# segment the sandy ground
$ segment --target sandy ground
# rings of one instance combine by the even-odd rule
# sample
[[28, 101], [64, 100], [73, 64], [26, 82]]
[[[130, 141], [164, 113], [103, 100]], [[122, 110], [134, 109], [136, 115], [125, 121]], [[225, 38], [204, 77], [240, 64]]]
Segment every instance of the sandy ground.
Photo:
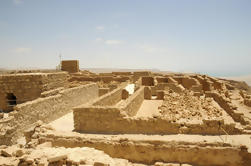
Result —
[[164, 100], [144, 100], [139, 110], [136, 115], [136, 117], [152, 117], [154, 115], [159, 114], [160, 109], [159, 111], [158, 107], [162, 105], [163, 101]]
[[49, 123], [53, 128], [59, 131], [72, 131], [74, 128], [73, 113], [74, 112], [71, 112], [67, 114], [56, 120], [51, 122], [52, 123]]
[[[150, 117], [153, 115], [158, 113], [158, 107], [164, 102], [161, 100], [144, 100], [136, 116], [139, 117]], [[74, 129], [73, 112], [71, 112], [54, 121], [50, 123], [49, 123], [52, 127], [58, 131], [71, 131]]]
[[[228, 143], [234, 145], [245, 145], [248, 147], [248, 151], [251, 152], [251, 135], [220, 135], [216, 136], [204, 135], [191, 135], [187, 134], [167, 135], [155, 135], [133, 134], [122, 134], [114, 135], [92, 134], [81, 134], [81, 135], [92, 138], [93, 137], [98, 138], [100, 137], [109, 139], [114, 138], [126, 138], [134, 140], [154, 140], [171, 141], [173, 140], [179, 142], [177, 141], [194, 142], [206, 142], [210, 143], [217, 142], [221, 142]], [[50, 124], [56, 131], [60, 132], [64, 132], [63, 136], [64, 135], [73, 135], [78, 133], [72, 132], [72, 131], [74, 127], [73, 118], [73, 112], [71, 112], [60, 118], [50, 123]], [[150, 116], [155, 113], [154, 112], [153, 110], [157, 110], [158, 106], [161, 105], [162, 101], [160, 100], [145, 100], [142, 105], [137, 116]], [[145, 113], [142, 112], [145, 107]]]

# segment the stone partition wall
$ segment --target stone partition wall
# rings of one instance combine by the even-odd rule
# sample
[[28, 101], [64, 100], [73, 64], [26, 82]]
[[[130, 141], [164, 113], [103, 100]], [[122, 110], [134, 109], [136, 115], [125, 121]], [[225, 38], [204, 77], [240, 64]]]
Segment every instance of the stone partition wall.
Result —
[[66, 72], [59, 72], [55, 73], [34, 73], [16, 74], [12, 74], [0, 75], [0, 109], [5, 111], [9, 111], [13, 110], [13, 108], [9, 102], [10, 100], [7, 95], [12, 95], [11, 99], [15, 99], [16, 97], [16, 104], [20, 104], [29, 101], [33, 100], [41, 96], [41, 93], [50, 90], [60, 87], [63, 87], [65, 83], [66, 79], [68, 75]]
[[173, 122], [161, 117], [147, 118], [129, 117], [126, 112], [114, 107], [95, 107], [92, 106], [88, 107], [82, 107], [74, 108], [74, 125], [75, 131], [83, 133], [95, 133], [118, 134], [207, 134], [212, 135], [225, 134], [226, 131], [229, 134], [239, 134], [243, 132], [237, 128], [236, 128], [234, 124], [225, 124], [224, 121], [209, 120], [205, 121], [201, 124], [190, 124], [188, 123], [182, 124], [175, 122]]
[[[16, 106], [14, 111], [10, 115], [8, 119], [12, 119], [7, 123], [0, 123], [1, 127], [0, 132], [0, 144], [9, 144], [15, 141], [16, 137], [20, 135], [22, 131], [30, 127], [39, 120], [41, 120], [45, 122], [49, 122], [54, 120], [62, 116], [71, 111], [73, 107], [86, 103], [98, 97], [98, 86], [93, 83], [60, 91], [57, 95], [47, 97], [43, 98], [39, 98], [35, 100], [21, 104]], [[2, 131], [6, 129], [8, 131]], [[4, 118], [0, 121], [5, 120]]]
[[244, 125], [248, 124], [248, 121], [246, 121], [244, 116], [243, 113], [241, 113], [237, 111], [235, 106], [226, 98], [216, 92], [210, 92], [208, 91], [205, 93], [206, 97], [212, 97], [219, 105], [220, 106], [235, 120], [233, 121], [239, 122]]
[[191, 87], [195, 85], [200, 85], [200, 82], [194, 78], [188, 77], [187, 76], [182, 78], [182, 83], [183, 87], [185, 87], [187, 89], [193, 88]]
[[240, 129], [235, 127], [235, 124], [225, 124], [223, 120], [203, 120], [201, 124], [197, 123], [196, 124], [190, 123], [182, 123], [175, 122], [168, 120], [161, 116], [145, 118], [138, 117], [132, 116], [136, 114], [144, 99], [144, 87], [140, 87], [135, 93], [126, 100], [121, 102], [116, 105], [110, 106], [103, 106], [93, 105], [90, 103], [87, 105], [82, 105], [74, 108], [74, 127], [76, 132], [96, 133], [119, 134], [177, 134], [181, 133], [192, 134], [208, 134], [212, 135], [225, 134], [226, 131], [229, 134], [238, 134], [243, 132]]
[[147, 71], [139, 71], [137, 72], [133, 72], [133, 80], [134, 82], [138, 80], [140, 78], [144, 76], [150, 76], [153, 74], [151, 72]]
[[125, 76], [129, 76], [132, 75], [132, 72], [112, 72], [113, 75]]
[[[143, 135], [139, 137], [135, 136], [119, 135], [100, 135], [82, 134], [76, 133], [72, 134], [66, 133], [57, 133], [50, 132], [39, 134], [39, 143], [51, 142], [53, 147], [63, 147], [67, 148], [82, 147], [89, 147], [104, 151], [106, 153], [112, 157], [126, 159], [132, 162], [141, 163], [149, 165], [153, 165], [156, 161], [160, 161], [170, 163], [187, 163], [182, 165], [188, 165], [190, 164], [198, 166], [249, 166], [251, 161], [251, 154], [245, 146], [238, 146], [227, 143], [219, 142], [213, 142], [204, 141], [198, 142], [190, 140], [182, 141], [171, 139], [167, 136], [159, 136], [153, 140], [151, 136]], [[180, 164], [172, 164], [176, 166]]]
[[96, 100], [92, 103], [92, 105], [97, 106], [111, 106], [116, 104], [120, 101], [122, 100], [122, 91], [126, 86], [129, 83], [125, 82], [127, 83], [122, 83], [119, 87], [108, 93], [107, 93]]
[[142, 87], [144, 86], [140, 87], [140, 89], [139, 89], [131, 96], [122, 102], [117, 105], [117, 106], [122, 109], [121, 110], [126, 112], [127, 115], [131, 116], [135, 116], [137, 113], [141, 105], [144, 100], [144, 87]]
[[141, 81], [143, 86], [154, 86], [154, 77], [149, 77], [143, 76], [142, 78], [141, 76]]

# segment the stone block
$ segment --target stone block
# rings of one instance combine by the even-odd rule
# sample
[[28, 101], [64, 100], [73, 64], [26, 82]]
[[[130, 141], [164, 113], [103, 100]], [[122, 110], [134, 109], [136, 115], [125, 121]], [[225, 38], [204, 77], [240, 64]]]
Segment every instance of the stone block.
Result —
[[151, 100], [152, 95], [151, 92], [151, 88], [149, 87], [145, 87], [144, 90], [144, 99]]
[[160, 90], [157, 90], [156, 92], [157, 96], [157, 100], [163, 100], [164, 98], [164, 91]]
[[49, 158], [48, 159], [49, 163], [60, 161], [65, 160], [63, 159], [67, 159], [68, 156], [65, 154], [60, 154], [58, 155], [53, 156]]
[[66, 71], [70, 73], [79, 72], [79, 61], [77, 60], [64, 60], [62, 61], [61, 62], [61, 69], [62, 71]]
[[143, 77], [141, 78], [142, 80], [142, 85], [145, 86], [154, 86], [154, 78], [152, 77]]
[[127, 90], [123, 89], [122, 92], [122, 99], [127, 99], [129, 96], [129, 92]]

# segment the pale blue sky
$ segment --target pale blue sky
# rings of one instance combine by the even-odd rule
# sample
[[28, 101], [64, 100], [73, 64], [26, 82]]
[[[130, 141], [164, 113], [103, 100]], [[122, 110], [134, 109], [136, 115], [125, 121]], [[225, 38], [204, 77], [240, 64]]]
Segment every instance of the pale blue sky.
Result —
[[122, 68], [157, 68], [161, 70], [178, 71], [188, 71], [204, 73], [221, 76], [251, 74], [251, 0], [142, 0], [21, 0], [0, 0], [0, 68], [26, 68], [30, 67], [47, 68], [54, 68], [59, 62], [59, 54], [62, 54], [63, 59], [79, 59], [81, 67]]

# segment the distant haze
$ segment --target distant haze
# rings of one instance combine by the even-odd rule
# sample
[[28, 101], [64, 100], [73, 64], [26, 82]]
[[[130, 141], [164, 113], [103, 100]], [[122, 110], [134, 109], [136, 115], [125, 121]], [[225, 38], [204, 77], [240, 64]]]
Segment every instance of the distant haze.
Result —
[[230, 76], [251, 75], [251, 12], [250, 8], [251, 4], [250, 0], [182, 0], [178, 1], [172, 0], [158, 0], [154, 1], [136, 0], [107, 0], [103, 1], [97, 0], [72, 1], [66, 0], [45, 0], [41, 1], [27, 0], [0, 0], [0, 68], [16, 69], [43, 68], [55, 68], [59, 63], [61, 59], [79, 59], [81, 68], [155, 69], [163, 71], [186, 72], [193, 72], [207, 74], [214, 76]]

